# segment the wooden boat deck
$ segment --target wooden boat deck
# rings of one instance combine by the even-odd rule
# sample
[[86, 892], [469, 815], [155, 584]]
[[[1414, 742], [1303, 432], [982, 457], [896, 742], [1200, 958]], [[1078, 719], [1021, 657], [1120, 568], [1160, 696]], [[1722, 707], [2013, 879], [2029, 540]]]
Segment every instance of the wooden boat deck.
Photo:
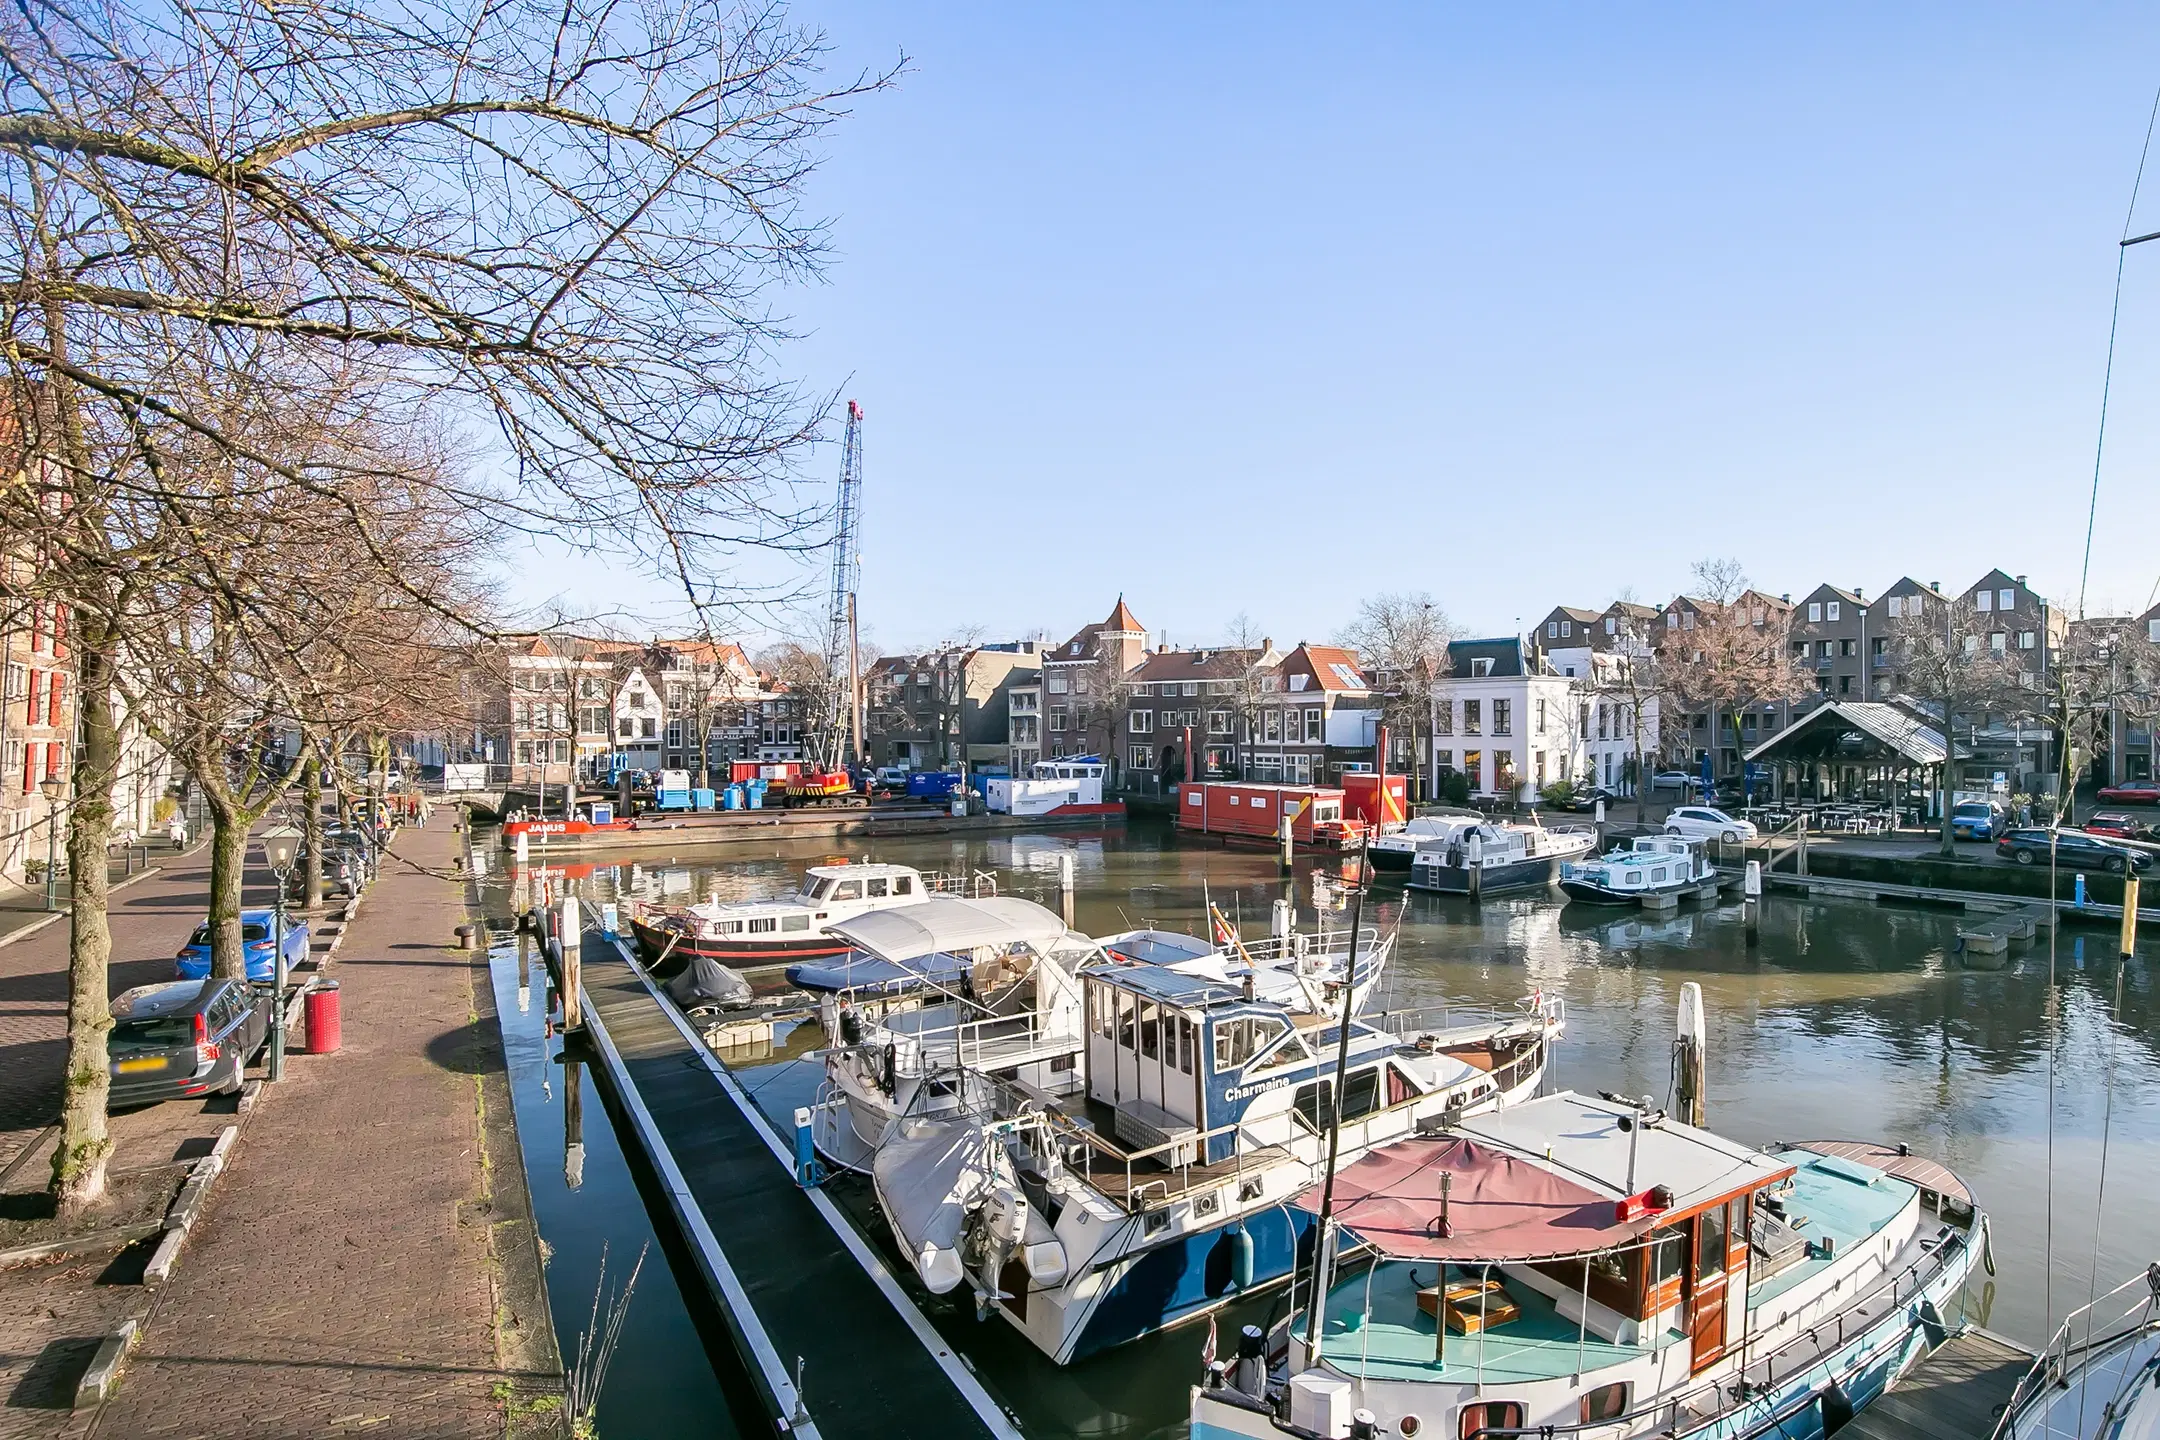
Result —
[[1152, 1160], [1138, 1162], [1129, 1173], [1124, 1165], [1115, 1165], [1105, 1156], [1092, 1156], [1090, 1182], [1112, 1200], [1129, 1208], [1133, 1192], [1145, 1191], [1156, 1203], [1214, 1187], [1240, 1174], [1249, 1174], [1294, 1160], [1288, 1148], [1270, 1146], [1210, 1164], [1170, 1169], [1161, 1167]]
[[802, 1440], [889, 1440], [909, 1436], [1019, 1440], [1018, 1428], [908, 1299], [874, 1251], [826, 1196], [798, 1185], [787, 1150], [717, 1060], [689, 1036], [617, 950], [593, 931], [583, 944], [585, 1014], [602, 1062], [598, 1067], [655, 1171], [747, 1366], [771, 1408], [775, 1434]]
[[1978, 1440], [1991, 1434], [2016, 1384], [2035, 1359], [2032, 1353], [1983, 1329], [1971, 1327], [1945, 1341], [1838, 1433], [1850, 1440]]

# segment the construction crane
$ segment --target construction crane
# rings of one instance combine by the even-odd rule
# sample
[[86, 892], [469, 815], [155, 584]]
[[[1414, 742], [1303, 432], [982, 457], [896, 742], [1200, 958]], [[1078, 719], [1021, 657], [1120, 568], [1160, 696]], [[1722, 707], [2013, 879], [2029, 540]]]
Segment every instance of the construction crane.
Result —
[[[856, 606], [860, 575], [859, 535], [862, 476], [861, 430], [863, 413], [857, 401], [849, 400], [839, 488], [825, 664], [826, 700], [820, 726], [829, 764], [861, 763], [863, 731]], [[839, 682], [843, 674], [846, 681], [844, 690]]]

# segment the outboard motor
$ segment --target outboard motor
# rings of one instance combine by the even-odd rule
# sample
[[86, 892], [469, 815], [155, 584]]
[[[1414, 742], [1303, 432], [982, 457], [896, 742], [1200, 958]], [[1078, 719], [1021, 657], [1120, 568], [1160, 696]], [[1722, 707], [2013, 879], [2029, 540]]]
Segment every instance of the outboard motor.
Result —
[[989, 1193], [982, 1210], [984, 1234], [983, 1257], [978, 1276], [981, 1291], [990, 1297], [1001, 1294], [1000, 1277], [1008, 1260], [1024, 1243], [1030, 1211], [1029, 1203], [1023, 1193], [1008, 1185], [1000, 1185]]
[[1254, 1400], [1265, 1400], [1266, 1368], [1264, 1353], [1265, 1336], [1258, 1325], [1245, 1325], [1240, 1332], [1237, 1356], [1232, 1375], [1232, 1387]]

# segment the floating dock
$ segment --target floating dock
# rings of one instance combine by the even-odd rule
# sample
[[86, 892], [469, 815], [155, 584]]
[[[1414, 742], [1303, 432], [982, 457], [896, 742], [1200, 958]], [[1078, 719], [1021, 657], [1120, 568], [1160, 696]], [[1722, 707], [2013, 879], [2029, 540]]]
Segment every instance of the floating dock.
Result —
[[798, 1184], [790, 1138], [778, 1135], [743, 1087], [635, 966], [627, 949], [591, 930], [583, 944], [582, 1012], [602, 1073], [619, 1099], [771, 1415], [775, 1435], [827, 1440], [893, 1440], [914, 1435], [949, 1440], [1021, 1440], [1017, 1425], [912, 1302], [881, 1257], [827, 1194]]
[[2017, 1383], [2036, 1358], [2032, 1352], [1978, 1327], [1970, 1327], [1946, 1340], [1837, 1433], [1852, 1440], [1979, 1440], [1993, 1433], [2002, 1407], [2007, 1404]]

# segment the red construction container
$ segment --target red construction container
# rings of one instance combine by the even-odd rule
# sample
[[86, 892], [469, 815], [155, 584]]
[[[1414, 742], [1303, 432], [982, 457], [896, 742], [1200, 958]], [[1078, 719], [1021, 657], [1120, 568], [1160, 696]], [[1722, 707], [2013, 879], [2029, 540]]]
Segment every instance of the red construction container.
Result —
[[1277, 836], [1280, 816], [1292, 816], [1294, 841], [1301, 844], [1338, 843], [1344, 816], [1344, 791], [1332, 787], [1290, 786], [1229, 782], [1194, 782], [1179, 786], [1178, 826], [1205, 833], [1270, 840]]
[[304, 996], [304, 1018], [308, 1054], [331, 1054], [340, 1048], [341, 1041], [341, 1020], [340, 985], [336, 979], [318, 981]]
[[803, 766], [798, 762], [762, 762], [737, 760], [731, 763], [730, 783], [741, 783], [749, 780], [764, 779], [776, 786], [796, 777], [802, 772]]
[[1391, 774], [1384, 777], [1376, 773], [1345, 772], [1342, 776], [1345, 818], [1362, 821], [1369, 829], [1402, 824], [1408, 817], [1406, 780], [1404, 776]]

